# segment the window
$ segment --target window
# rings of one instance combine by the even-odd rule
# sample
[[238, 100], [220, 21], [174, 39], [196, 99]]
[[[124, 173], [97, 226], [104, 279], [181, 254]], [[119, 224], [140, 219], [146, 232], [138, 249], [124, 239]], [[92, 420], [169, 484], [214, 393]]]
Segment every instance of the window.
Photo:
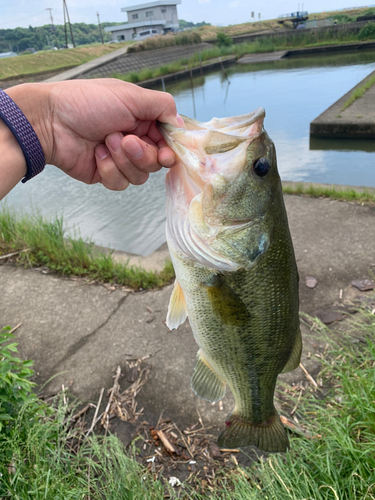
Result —
[[132, 17], [133, 20], [138, 19], [138, 14], [133, 14]]
[[161, 11], [162, 13], [166, 13], [166, 8], [162, 8]]
[[150, 34], [150, 30], [148, 30], [146, 31], [140, 32], [139, 35], [142, 36], [148, 35]]
[[146, 11], [146, 17], [152, 17], [153, 15], [153, 11]]
[[117, 37], [119, 41], [120, 40], [125, 40], [125, 36], [123, 35], [121, 35]]

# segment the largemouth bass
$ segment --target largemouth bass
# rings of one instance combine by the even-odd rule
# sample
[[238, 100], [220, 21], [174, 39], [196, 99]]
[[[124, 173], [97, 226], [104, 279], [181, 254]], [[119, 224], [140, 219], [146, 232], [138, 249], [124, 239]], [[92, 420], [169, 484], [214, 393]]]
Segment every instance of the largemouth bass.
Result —
[[176, 328], [188, 318], [199, 349], [190, 385], [197, 396], [212, 402], [222, 400], [228, 384], [235, 398], [235, 407], [226, 420], [226, 427], [217, 440], [220, 446], [231, 448], [252, 445], [269, 452], [285, 451], [289, 445], [288, 437], [273, 403], [276, 381], [279, 373], [293, 370], [299, 365], [302, 345], [299, 323], [298, 275], [277, 166], [275, 148], [263, 126], [265, 111], [261, 107], [253, 113], [232, 118], [214, 119], [204, 124], [184, 117], [187, 129], [180, 129], [164, 124], [160, 125], [163, 137], [179, 158], [178, 165], [169, 170], [166, 177], [167, 195], [167, 240], [176, 275], [176, 279], [169, 306], [167, 324], [170, 329]]

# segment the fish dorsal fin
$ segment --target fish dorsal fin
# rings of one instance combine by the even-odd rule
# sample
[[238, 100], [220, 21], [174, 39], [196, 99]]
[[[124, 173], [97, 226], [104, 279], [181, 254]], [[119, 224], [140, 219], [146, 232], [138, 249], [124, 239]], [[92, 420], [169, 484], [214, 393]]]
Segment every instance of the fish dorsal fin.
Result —
[[300, 363], [301, 354], [302, 350], [302, 340], [300, 328], [298, 328], [297, 334], [294, 343], [291, 354], [282, 372], [283, 373], [292, 371], [298, 367]]
[[184, 323], [187, 317], [185, 298], [182, 290], [177, 280], [176, 281], [170, 299], [167, 316], [166, 323], [170, 330], [177, 329], [180, 324]]

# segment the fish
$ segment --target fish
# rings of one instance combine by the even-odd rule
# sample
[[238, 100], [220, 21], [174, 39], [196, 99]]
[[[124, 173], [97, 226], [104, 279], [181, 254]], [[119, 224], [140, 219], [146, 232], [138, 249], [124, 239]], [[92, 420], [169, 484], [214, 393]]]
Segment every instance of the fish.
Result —
[[299, 365], [302, 347], [299, 319], [298, 274], [277, 165], [275, 146], [264, 128], [265, 110], [259, 107], [253, 113], [201, 122], [183, 116], [186, 129], [162, 123], [159, 127], [164, 139], [176, 154], [177, 164], [166, 173], [167, 211], [166, 231], [168, 247], [175, 270], [176, 278], [168, 309], [166, 325], [174, 330], [188, 318], [199, 350], [190, 385], [196, 395], [210, 402], [222, 400], [228, 385], [234, 397], [235, 407], [226, 418], [225, 427], [217, 439], [220, 447], [231, 448], [253, 446], [267, 452], [285, 452], [289, 447], [289, 440], [274, 404], [274, 393], [278, 374], [294, 370]]

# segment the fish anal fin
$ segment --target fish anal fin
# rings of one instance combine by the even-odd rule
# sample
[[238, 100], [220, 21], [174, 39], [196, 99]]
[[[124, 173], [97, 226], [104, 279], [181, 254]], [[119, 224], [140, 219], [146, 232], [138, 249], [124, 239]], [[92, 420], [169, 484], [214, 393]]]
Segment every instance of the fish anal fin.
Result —
[[191, 380], [191, 385], [192, 389], [197, 396], [211, 402], [216, 402], [221, 400], [225, 396], [226, 383], [220, 378], [207, 361], [201, 351], [198, 352], [198, 357]]
[[272, 452], [285, 452], [289, 447], [289, 440], [285, 429], [277, 412], [273, 415], [265, 422], [258, 424], [245, 419], [233, 412], [228, 418], [226, 422], [227, 427], [220, 435], [218, 439], [218, 446], [231, 449], [239, 447], [243, 447], [252, 445], [263, 451]]
[[180, 324], [184, 323], [187, 317], [185, 298], [182, 290], [180, 285], [176, 279], [170, 299], [166, 321], [166, 325], [167, 325], [169, 329], [177, 329]]
[[297, 334], [295, 340], [292, 350], [291, 354], [285, 366], [282, 371], [282, 373], [284, 373], [292, 371], [298, 367], [300, 363], [301, 354], [302, 350], [302, 338], [300, 328], [298, 328]]

